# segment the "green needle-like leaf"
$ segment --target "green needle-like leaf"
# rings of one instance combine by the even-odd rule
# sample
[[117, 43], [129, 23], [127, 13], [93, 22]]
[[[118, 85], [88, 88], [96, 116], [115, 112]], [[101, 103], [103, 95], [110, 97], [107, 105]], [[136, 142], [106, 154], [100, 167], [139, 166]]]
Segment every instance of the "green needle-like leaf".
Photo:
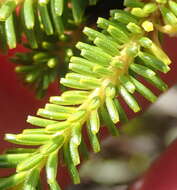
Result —
[[[140, 0], [131, 1], [125, 0], [126, 10], [112, 10], [110, 19], [99, 18], [97, 22], [100, 31], [85, 27], [83, 31], [87, 36], [89, 41], [82, 42], [78, 42], [76, 46], [77, 50], [72, 49], [73, 44], [78, 40], [82, 26], [80, 23], [86, 19], [84, 12], [87, 6], [96, 4], [97, 0], [73, 0], [69, 1], [63, 0], [42, 0], [34, 1], [30, 0], [18, 1], [8, 0], [0, 3], [0, 48], [5, 51], [7, 47], [14, 48], [20, 41], [31, 51], [24, 53], [17, 53], [13, 60], [18, 65], [14, 71], [23, 77], [25, 82], [33, 86], [37, 93], [38, 97], [42, 97], [44, 93], [48, 88], [51, 82], [55, 80], [58, 74], [62, 76], [60, 83], [63, 85], [61, 89], [60, 95], [50, 97], [49, 102], [42, 108], [38, 109], [37, 114], [40, 117], [28, 116], [27, 122], [32, 125], [37, 126], [37, 128], [24, 129], [21, 134], [6, 134], [5, 139], [12, 143], [22, 145], [39, 146], [35, 148], [14, 148], [8, 150], [0, 156], [0, 167], [16, 168], [16, 172], [14, 175], [0, 179], [0, 189], [4, 190], [12, 188], [22, 188], [26, 190], [38, 190], [42, 188], [40, 184], [40, 172], [46, 167], [46, 172], [47, 182], [51, 190], [61, 190], [57, 181], [58, 167], [62, 164], [66, 165], [74, 183], [76, 184], [80, 183], [79, 174], [77, 168], [83, 158], [88, 158], [88, 152], [83, 132], [85, 127], [89, 138], [89, 142], [94, 152], [100, 152], [99, 133], [101, 129], [101, 125], [105, 126], [112, 135], [119, 135], [117, 123], [125, 124], [128, 120], [123, 104], [127, 104], [132, 111], [137, 112], [141, 110], [135, 92], [137, 92], [149, 101], [153, 102], [158, 98], [143, 81], [146, 80], [162, 91], [166, 90], [167, 86], [162, 80], [158, 72], [166, 73], [170, 70], [169, 65], [171, 61], [168, 56], [161, 48], [158, 33], [165, 33], [176, 37], [177, 31], [176, 25], [177, 21], [176, 15], [177, 5], [175, 1], [157, 0], [154, 2], [143, 2]], [[20, 37], [23, 33], [26, 41]], [[15, 11], [16, 6], [20, 11]], [[70, 70], [66, 73], [66, 67]]]

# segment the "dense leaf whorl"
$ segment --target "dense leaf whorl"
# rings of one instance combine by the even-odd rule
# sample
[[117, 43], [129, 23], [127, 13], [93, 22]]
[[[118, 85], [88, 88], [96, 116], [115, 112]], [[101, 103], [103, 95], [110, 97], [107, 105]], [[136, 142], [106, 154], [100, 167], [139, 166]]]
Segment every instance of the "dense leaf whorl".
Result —
[[[78, 42], [76, 46], [81, 52], [81, 57], [72, 56], [70, 60], [69, 69], [70, 70], [60, 82], [71, 89], [64, 92], [59, 96], [53, 96], [45, 106], [37, 111], [37, 117], [33, 116], [28, 117], [27, 122], [39, 128], [32, 129], [26, 129], [20, 134], [7, 134], [5, 139], [13, 143], [23, 145], [39, 145], [39, 149], [16, 149], [8, 150], [5, 154], [0, 156], [0, 167], [16, 167], [17, 173], [0, 181], [0, 188], [4, 189], [21, 184], [23, 185], [25, 190], [31, 187], [35, 189], [38, 184], [40, 170], [46, 165], [47, 181], [52, 190], [60, 189], [56, 179], [58, 163], [58, 159], [63, 161], [67, 166], [74, 182], [79, 184], [80, 180], [76, 166], [80, 163], [80, 153], [87, 157], [87, 150], [82, 133], [82, 128], [86, 128], [94, 152], [100, 151], [98, 135], [101, 125], [105, 125], [113, 135], [118, 135], [119, 131], [116, 125], [119, 122], [123, 123], [127, 122], [127, 116], [121, 103], [123, 99], [133, 112], [138, 112], [141, 108], [133, 93], [137, 92], [151, 102], [155, 101], [157, 97], [143, 81], [146, 81], [162, 91], [166, 90], [167, 86], [161, 79], [158, 72], [167, 73], [169, 69], [170, 60], [164, 51], [159, 47], [158, 32], [163, 32], [164, 27], [169, 26], [174, 29], [175, 27], [171, 20], [172, 17], [176, 18], [174, 11], [175, 2], [158, 0], [154, 3], [144, 3], [140, 1], [133, 1], [126, 0], [124, 4], [130, 8], [126, 11], [118, 10], [111, 10], [111, 19], [98, 18], [97, 25], [101, 30], [97, 31], [87, 27], [83, 31], [91, 42], [89, 44]], [[158, 23], [158, 17], [163, 18], [162, 23]], [[34, 174], [36, 179], [31, 179]], [[171, 12], [167, 14], [167, 9]], [[170, 7], [172, 2], [173, 8]], [[156, 35], [156, 39], [152, 34]], [[162, 16], [158, 13], [162, 13]]]

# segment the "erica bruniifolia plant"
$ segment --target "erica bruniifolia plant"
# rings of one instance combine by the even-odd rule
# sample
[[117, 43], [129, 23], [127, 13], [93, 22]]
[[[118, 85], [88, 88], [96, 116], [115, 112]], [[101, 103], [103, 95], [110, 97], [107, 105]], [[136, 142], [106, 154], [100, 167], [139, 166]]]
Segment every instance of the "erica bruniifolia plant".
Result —
[[48, 87], [56, 78], [56, 76], [59, 72], [63, 74], [66, 73], [65, 65], [68, 65], [68, 48], [69, 52], [73, 46], [73, 42], [76, 42], [73, 33], [79, 33], [86, 18], [84, 15], [85, 9], [90, 5], [95, 5], [98, 0], [70, 0], [72, 1], [64, 0], [5, 0], [0, 2], [0, 50], [5, 53], [9, 49], [15, 48], [18, 43], [29, 49], [26, 54], [18, 54], [13, 58], [11, 60], [18, 64], [16, 71], [24, 80], [25, 84], [30, 84], [36, 92], [37, 97], [43, 97]]
[[[75, 47], [80, 50], [80, 56], [72, 56], [69, 65], [69, 70], [65, 77], [60, 80], [60, 83], [69, 88], [59, 96], [52, 96], [44, 108], [38, 109], [37, 116], [29, 116], [26, 121], [37, 128], [27, 129], [23, 130], [21, 134], [6, 134], [5, 139], [10, 142], [20, 145], [33, 145], [38, 147], [36, 149], [26, 148], [19, 148], [7, 150], [4, 154], [0, 156], [0, 167], [16, 168], [16, 174], [0, 179], [0, 189], [4, 190], [14, 187], [27, 190], [38, 189], [40, 185], [40, 172], [45, 169], [48, 183], [51, 190], [55, 190], [60, 189], [56, 179], [58, 168], [58, 163], [64, 162], [68, 169], [75, 184], [80, 182], [79, 174], [76, 167], [80, 164], [80, 152], [83, 156], [87, 156], [87, 150], [82, 133], [83, 129], [86, 128], [94, 152], [99, 152], [100, 150], [98, 135], [102, 126], [107, 127], [111, 134], [116, 135], [120, 134], [116, 123], [123, 123], [127, 122], [127, 117], [121, 102], [124, 101], [132, 111], [138, 112], [141, 108], [136, 99], [134, 93], [138, 93], [151, 102], [155, 101], [157, 97], [146, 84], [150, 83], [161, 91], [165, 91], [168, 87], [159, 76], [159, 72], [166, 73], [170, 70], [169, 66], [171, 62], [169, 58], [160, 46], [160, 40], [163, 33], [174, 36], [176, 35], [177, 25], [177, 1], [167, 0], [154, 0], [146, 2], [135, 0], [125, 0], [124, 5], [126, 6], [125, 10], [111, 10], [110, 19], [98, 18], [97, 24], [98, 29], [94, 29], [85, 27], [83, 33], [88, 37], [89, 43], [78, 42]], [[80, 4], [72, 1], [73, 7]]]

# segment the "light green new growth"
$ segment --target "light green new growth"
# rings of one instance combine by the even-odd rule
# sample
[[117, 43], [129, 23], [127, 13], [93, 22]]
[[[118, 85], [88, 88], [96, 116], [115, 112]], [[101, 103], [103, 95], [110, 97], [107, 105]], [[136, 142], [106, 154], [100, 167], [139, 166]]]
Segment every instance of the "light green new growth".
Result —
[[[166, 73], [170, 70], [169, 65], [171, 61], [159, 45], [159, 32], [167, 33], [172, 35], [176, 34], [177, 8], [177, 1], [162, 1], [158, 0], [147, 3], [144, 3], [139, 1], [125, 0], [125, 6], [130, 8], [124, 11], [120, 10], [111, 10], [111, 19], [98, 18], [97, 25], [101, 32], [85, 27], [83, 31], [84, 33], [92, 43], [91, 45], [79, 41], [76, 46], [81, 52], [81, 57], [71, 57], [69, 67], [70, 71], [59, 81], [65, 86], [71, 88], [71, 90], [65, 91], [59, 96], [53, 96], [45, 106], [37, 111], [37, 117], [33, 116], [28, 117], [27, 122], [37, 127], [34, 129], [26, 129], [20, 134], [6, 134], [5, 139], [10, 142], [22, 145], [39, 145], [38, 149], [29, 149], [25, 148], [8, 150], [5, 154], [0, 156], [0, 167], [16, 167], [16, 173], [12, 176], [0, 180], [0, 189], [4, 190], [15, 186], [20, 185], [21, 189], [37, 189], [39, 178], [39, 174], [45, 166], [47, 177], [47, 181], [51, 190], [56, 190], [60, 188], [56, 180], [58, 161], [63, 159], [68, 169], [75, 184], [80, 182], [79, 174], [76, 167], [80, 162], [80, 153], [87, 156], [87, 151], [82, 132], [85, 127], [86, 129], [94, 152], [100, 151], [98, 135], [101, 125], [105, 125], [114, 136], [119, 134], [117, 123], [123, 123], [127, 122], [127, 117], [122, 105], [122, 100], [128, 105], [133, 112], [138, 112], [141, 108], [134, 96], [135, 91], [151, 102], [155, 101], [157, 97], [142, 81], [146, 81], [162, 91], [166, 90], [167, 86], [159, 77], [158, 72]], [[42, 4], [48, 1], [41, 1]], [[57, 10], [59, 14], [62, 10]]]

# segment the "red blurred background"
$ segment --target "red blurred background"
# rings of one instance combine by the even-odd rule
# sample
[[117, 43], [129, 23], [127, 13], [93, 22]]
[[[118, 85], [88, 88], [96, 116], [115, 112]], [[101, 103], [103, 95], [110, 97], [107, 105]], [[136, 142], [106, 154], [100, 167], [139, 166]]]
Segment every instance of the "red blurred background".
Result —
[[[27, 88], [23, 85], [17, 76], [14, 71], [14, 64], [8, 61], [8, 57], [12, 55], [16, 51], [23, 51], [20, 47], [10, 52], [9, 55], [0, 55], [0, 120], [0, 153], [2, 153], [5, 148], [12, 147], [10, 143], [4, 141], [3, 139], [5, 133], [18, 133], [24, 128], [31, 127], [25, 122], [27, 115], [34, 115], [38, 108], [43, 106], [47, 101], [49, 96], [54, 95], [58, 95], [59, 91], [57, 86], [59, 85], [58, 81], [50, 87], [49, 91], [46, 97], [42, 100], [37, 100], [32, 92]], [[168, 148], [166, 152], [162, 154], [160, 158], [156, 161], [144, 177], [141, 178], [130, 190], [177, 190], [177, 141]], [[166, 75], [162, 76], [168, 85], [171, 86], [177, 82], [177, 65], [176, 67], [177, 58], [176, 48], [177, 39], [165, 39], [164, 48], [171, 58], [173, 62], [171, 66], [172, 70]], [[64, 188], [69, 183], [70, 183], [69, 179], [66, 175], [66, 171], [60, 171], [60, 183]], [[141, 98], [141, 104], [144, 110], [148, 107], [148, 102]], [[5, 175], [5, 170], [0, 170], [0, 176]], [[129, 113], [130, 117], [132, 117], [132, 113]]]

